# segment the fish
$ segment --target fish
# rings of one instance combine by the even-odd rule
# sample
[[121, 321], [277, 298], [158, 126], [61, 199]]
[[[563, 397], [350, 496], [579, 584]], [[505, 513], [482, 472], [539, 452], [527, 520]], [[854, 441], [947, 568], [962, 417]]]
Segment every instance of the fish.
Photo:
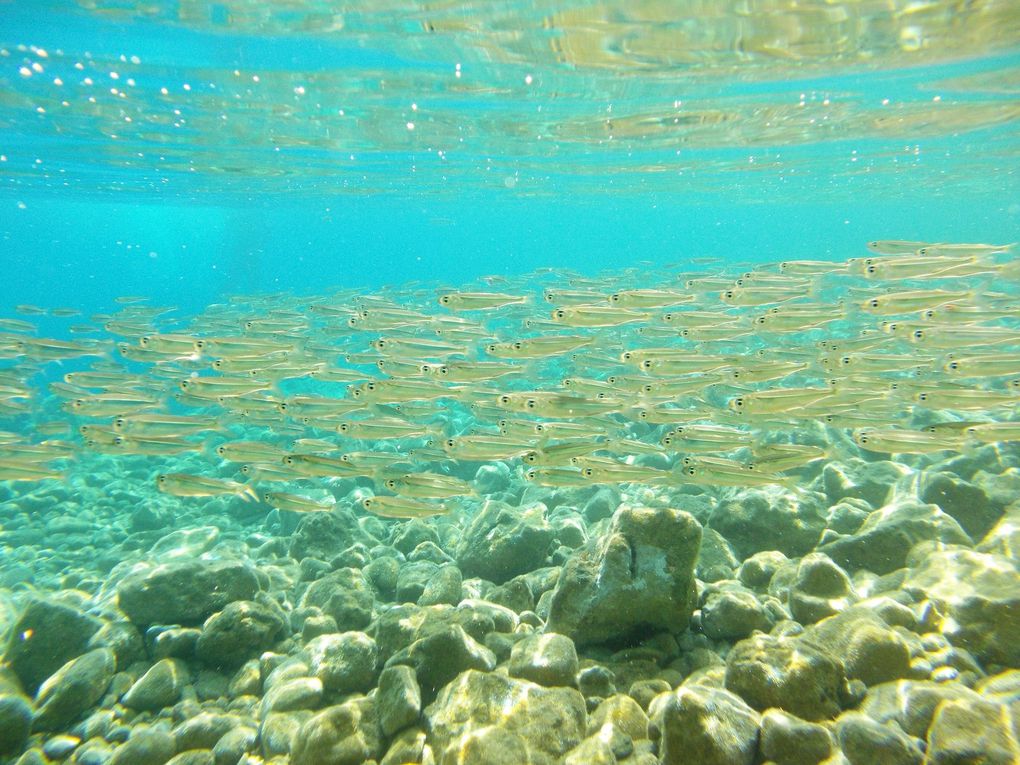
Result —
[[335, 506], [335, 501], [325, 500], [319, 501], [309, 497], [282, 492], [264, 492], [262, 496], [263, 501], [276, 509], [299, 513], [318, 512], [330, 512]]
[[411, 499], [400, 497], [390, 497], [382, 495], [367, 497], [361, 500], [361, 505], [365, 510], [381, 517], [402, 519], [419, 518], [425, 518], [447, 514], [451, 511], [447, 505], [435, 505]]
[[439, 304], [446, 308], [457, 311], [472, 310], [488, 310], [514, 304], [524, 304], [529, 299], [525, 296], [518, 296], [499, 293], [469, 292], [458, 292], [441, 295], [438, 299]]
[[960, 434], [931, 433], [901, 429], [875, 428], [860, 428], [853, 431], [852, 437], [855, 444], [869, 452], [923, 454], [945, 451], [959, 451], [963, 445], [963, 438]]
[[197, 497], [236, 496], [245, 501], [253, 502], [258, 501], [259, 497], [256, 491], [249, 485], [229, 480], [216, 479], [207, 477], [181, 473], [165, 473], [157, 476], [156, 481], [157, 487], [161, 492], [181, 497]]
[[422, 472], [420, 473], [406, 473], [401, 476], [384, 480], [383, 485], [389, 490], [403, 497], [422, 499], [444, 499], [453, 497], [478, 494], [469, 482], [450, 476], [433, 473]]

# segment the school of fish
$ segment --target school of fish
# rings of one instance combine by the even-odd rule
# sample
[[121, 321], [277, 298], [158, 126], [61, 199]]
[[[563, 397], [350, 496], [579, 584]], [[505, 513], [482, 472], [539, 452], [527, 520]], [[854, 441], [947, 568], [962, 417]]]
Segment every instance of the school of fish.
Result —
[[[337, 501], [331, 490], [341, 478], [371, 479], [375, 494], [361, 499], [362, 510], [387, 518], [429, 517], [482, 497], [467, 476], [484, 463], [505, 462], [521, 479], [552, 488], [607, 483], [714, 487], [780, 485], [799, 491], [798, 470], [818, 461], [865, 454], [918, 455], [959, 452], [982, 445], [1020, 441], [1020, 264], [1011, 255], [1012, 246], [880, 240], [847, 261], [795, 260], [741, 267], [702, 258], [671, 269], [646, 264], [594, 276], [549, 269], [517, 277], [492, 276], [463, 288], [410, 284], [369, 293], [346, 288], [315, 296], [284, 294], [233, 296], [189, 319], [140, 297], [119, 297], [117, 311], [82, 322], [74, 308], [15, 307], [21, 317], [0, 318], [0, 415], [19, 426], [0, 432], [0, 481], [62, 480], [86, 452], [144, 461], [158, 490], [182, 498], [225, 496], [290, 512], [329, 512]], [[66, 337], [41, 337], [31, 317], [44, 314], [69, 321]], [[53, 363], [72, 369], [56, 379]]]

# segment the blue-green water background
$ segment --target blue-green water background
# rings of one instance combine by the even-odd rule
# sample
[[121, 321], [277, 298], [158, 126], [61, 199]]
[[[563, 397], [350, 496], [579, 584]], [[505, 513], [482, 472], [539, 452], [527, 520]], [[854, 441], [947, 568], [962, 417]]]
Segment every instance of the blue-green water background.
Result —
[[[0, 141], [0, 235], [4, 278], [0, 282], [0, 312], [9, 314], [14, 304], [69, 305], [90, 312], [108, 310], [117, 295], [144, 295], [191, 313], [229, 293], [270, 291], [323, 292], [337, 286], [374, 288], [416, 279], [459, 285], [485, 274], [513, 275], [541, 267], [570, 268], [589, 273], [646, 261], [683, 264], [691, 258], [714, 256], [730, 262], [764, 262], [789, 258], [842, 259], [862, 254], [865, 241], [878, 238], [994, 242], [1020, 239], [1020, 184], [1016, 166], [1017, 120], [983, 130], [925, 134], [911, 147], [896, 139], [810, 140], [799, 146], [756, 146], [752, 152], [794, 162], [810, 157], [810, 173], [729, 173], [707, 183], [691, 183], [691, 174], [646, 185], [640, 175], [617, 193], [613, 168], [599, 143], [549, 166], [547, 175], [514, 172], [514, 185], [435, 173], [425, 146], [411, 146], [380, 161], [374, 189], [350, 193], [337, 192], [344, 168], [338, 164], [335, 177], [260, 184], [258, 177], [177, 175], [164, 185], [129, 167], [103, 167], [102, 140], [60, 142], [60, 115], [31, 115], [9, 104]], [[230, 68], [257, 61], [262, 70], [367, 70], [416, 75], [449, 68], [455, 59], [407, 60], [381, 37], [377, 46], [350, 40], [224, 33], [175, 27], [140, 18], [127, 22], [85, 12], [70, 2], [14, 2], [0, 3], [0, 36], [8, 47], [21, 44], [81, 53], [138, 51], [152, 67], [198, 66]], [[815, 93], [854, 91], [861, 100], [931, 97], [916, 90], [918, 83], [980, 72], [1017, 71], [1020, 53], [999, 50], [946, 62], [873, 71], [855, 68], [792, 80], [680, 84], [677, 88], [747, 98], [803, 90]], [[851, 155], [879, 166], [892, 150], [913, 155], [901, 172], [886, 165], [875, 179], [846, 173]], [[526, 146], [501, 157], [507, 146], [485, 146], [483, 137], [475, 148], [510, 168], [528, 158]], [[702, 151], [702, 179], [712, 174], [711, 162], [750, 152], [745, 146]], [[1, 61], [0, 86], [18, 87], [16, 54]], [[65, 163], [60, 174], [45, 173], [55, 152], [64, 158], [79, 151], [80, 166]], [[580, 156], [585, 160], [585, 180], [579, 181], [570, 164]], [[987, 142], [997, 146], [997, 156], [980, 161]], [[1016, 92], [987, 96], [1015, 104]], [[583, 73], [551, 72], [548, 77], [581, 77]]]

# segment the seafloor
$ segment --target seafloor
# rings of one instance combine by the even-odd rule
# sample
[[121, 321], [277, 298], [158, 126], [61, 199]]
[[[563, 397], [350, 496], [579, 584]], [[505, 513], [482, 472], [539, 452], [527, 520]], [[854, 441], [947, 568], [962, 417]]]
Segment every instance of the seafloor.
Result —
[[[490, 331], [456, 341], [478, 345], [560, 331], [600, 338], [579, 356], [513, 360], [525, 377], [469, 383], [446, 399], [381, 398], [347, 422], [426, 423], [426, 432], [394, 440], [353, 440], [293, 414], [238, 415], [239, 403], [177, 400], [163, 409], [218, 418], [218, 431], [102, 440], [112, 413], [97, 389], [83, 399], [44, 379], [57, 346], [10, 340], [12, 367], [32, 384], [34, 400], [7, 391], [9, 431], [1, 467], [22, 480], [0, 482], [0, 760], [18, 765], [950, 765], [1020, 762], [1020, 449], [1015, 430], [981, 431], [980, 423], [1013, 421], [1015, 385], [1000, 375], [1018, 341], [1015, 304], [993, 292], [1014, 277], [1001, 258], [994, 286], [970, 274], [923, 288], [957, 290], [948, 297], [975, 314], [965, 348], [861, 331], [897, 312], [877, 317], [857, 303], [919, 288], [909, 281], [856, 284], [838, 267], [801, 266], [814, 280], [799, 303], [831, 314], [774, 335], [750, 323], [768, 309], [768, 294], [735, 306], [712, 291], [680, 310], [723, 311], [751, 336], [725, 332], [694, 345], [678, 336], [664, 340], [663, 297], [629, 292], [646, 317], [630, 326], [544, 325], [551, 306], [541, 301], [460, 313]], [[365, 314], [332, 312], [359, 299], [269, 298], [286, 330], [290, 362], [355, 370], [377, 337], [424, 337], [423, 320], [364, 329]], [[217, 445], [258, 441], [294, 454], [391, 452], [392, 470], [377, 460], [360, 476], [324, 461], [315, 477], [220, 461]], [[819, 349], [824, 339], [861, 339], [834, 393], [782, 407], [755, 391], [816, 389], [833, 370]], [[428, 472], [469, 481], [470, 492], [443, 500], [406, 480], [389, 514], [366, 512], [386, 476]], [[725, 357], [725, 364], [671, 375], [614, 366], [627, 348], [686, 348], [684, 359]], [[205, 379], [211, 359], [139, 361], [120, 369], [104, 358], [99, 373], [141, 380]], [[147, 320], [168, 338], [221, 335], [253, 306], [239, 299], [184, 327]], [[584, 280], [557, 273], [496, 285], [511, 294], [555, 281], [558, 288], [610, 292], [647, 272]], [[367, 313], [420, 310], [429, 322], [442, 312], [433, 291], [417, 287], [360, 304]], [[499, 429], [491, 409], [502, 391], [563, 390], [561, 378], [585, 372], [584, 410], [577, 398], [506, 402]], [[531, 454], [520, 449], [524, 424], [575, 423], [589, 428], [590, 448], [532, 435]], [[156, 474], [203, 475], [223, 481], [221, 497], [157, 491]], [[622, 374], [648, 374], [649, 382], [679, 388], [709, 374], [702, 387], [657, 399], [623, 387]], [[679, 423], [702, 423], [702, 437], [730, 439], [717, 449], [663, 439]], [[901, 454], [868, 451], [865, 425], [910, 439]], [[297, 513], [261, 502], [272, 483], [300, 497], [272, 501], [336, 502]], [[43, 468], [11, 444], [43, 445], [60, 477], [24, 480]], [[996, 375], [953, 379], [953, 359], [968, 358]], [[783, 380], [762, 373], [762, 364], [802, 363]], [[795, 458], [776, 472], [754, 472], [753, 460]], [[742, 390], [759, 408], [753, 418], [734, 413]], [[251, 403], [283, 395], [286, 373]], [[720, 374], [756, 370], [759, 378], [745, 386]], [[337, 329], [335, 319], [362, 319], [357, 333]], [[76, 429], [51, 446], [63, 416]], [[434, 441], [490, 433], [490, 442]], [[259, 486], [259, 502], [236, 486]], [[929, 393], [951, 391], [937, 408]]]

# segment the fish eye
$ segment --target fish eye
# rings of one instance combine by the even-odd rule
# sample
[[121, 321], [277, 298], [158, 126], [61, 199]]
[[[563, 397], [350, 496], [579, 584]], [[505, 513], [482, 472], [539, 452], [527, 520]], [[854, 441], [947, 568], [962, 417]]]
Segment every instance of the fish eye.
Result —
[[912, 337], [916, 340], [920, 340], [924, 338], [924, 330], [919, 329], [912, 332]]
[[499, 403], [506, 405], [510, 403], [511, 399], [509, 395], [504, 394], [499, 396]]
[[439, 302], [443, 305], [448, 305], [451, 301], [451, 299], [449, 295], [444, 295], [439, 298]]
[[537, 433], [541, 433], [545, 431], [547, 429], [544, 425], [540, 423], [536, 423], [534, 427], [535, 432]]
[[364, 508], [369, 509], [372, 504], [372, 499], [370, 498], [364, 498], [361, 503]]
[[868, 305], [872, 308], [876, 309], [880, 307], [881, 303], [877, 298], [874, 298], [868, 301]]
[[359, 322], [357, 318], [352, 316], [347, 321], [348, 326], [353, 327], [355, 327]]
[[733, 298], [735, 294], [733, 290], [728, 290], [723, 293], [723, 297], [726, 299], [731, 299]]
[[660, 443], [665, 446], [670, 446], [673, 442], [673, 438], [667, 434], [661, 439]]
[[388, 479], [383, 483], [386, 487], [392, 490], [398, 485], [395, 479]]
[[693, 466], [688, 466], [683, 471], [686, 475], [691, 476], [696, 476], [698, 473], [698, 469]]
[[216, 447], [215, 451], [221, 456], [225, 455], [227, 451], [225, 445], [221, 445], [217, 447]]
[[736, 286], [740, 287], [744, 286], [745, 282], [745, 278], [739, 278], [734, 281]]
[[653, 364], [651, 359], [646, 359], [641, 362], [640, 366], [644, 369], [649, 370], [653, 368]]
[[531, 451], [522, 456], [522, 460], [530, 464], [536, 464], [538, 460], [538, 456], [537, 452]]
[[733, 405], [738, 408], [742, 408], [745, 404], [745, 400], [741, 397], [733, 399]]
[[867, 434], [859, 434], [857, 440], [859, 444], [864, 444], [869, 442], [869, 438]]
[[525, 406], [530, 409], [534, 409], [537, 405], [537, 403], [535, 399], [527, 399], [525, 403]]
[[621, 296], [617, 293], [615, 293], [610, 296], [610, 301], [616, 303], [614, 302], [619, 302]]
[[447, 439], [444, 443], [444, 445], [448, 448], [453, 448], [457, 445], [455, 439], [450, 438], [452, 439]]
[[537, 476], [537, 470], [532, 469], [525, 472], [526, 479], [530, 480], [534, 480]]
[[[514, 350], [520, 350], [524, 347], [523, 346], [521, 342], [515, 342], [511, 344], [511, 346]], [[496, 346], [492, 346], [494, 350]]]
[[553, 312], [553, 316], [558, 319], [563, 319], [567, 315], [563, 309], [558, 309]]
[[206, 347], [207, 343], [205, 340], [200, 339], [196, 339], [194, 342], [195, 349], [202, 350]]
[[124, 444], [125, 440], [123, 436], [115, 436], [113, 440], [114, 445], [120, 446]]
[[947, 364], [947, 368], [953, 371], [958, 371], [959, 369], [959, 363], [955, 361], [952, 361]]
[[868, 265], [865, 270], [868, 274], [873, 275], [877, 273], [878, 271], [877, 267], [873, 265]]
[[157, 479], [157, 482], [162, 484], [166, 482], [168, 476], [164, 475], [159, 475]]
[[283, 462], [289, 466], [293, 466], [295, 464], [295, 460], [293, 456], [289, 455], [283, 458]]
[[918, 249], [918, 251], [917, 251], [919, 255], [926, 255], [928, 251], [928, 247], [923, 247]]
[[917, 400], [923, 402], [928, 400], [929, 396], [927, 393], [922, 392], [917, 395]]
[[684, 329], [679, 333], [685, 338], [690, 336], [690, 330], [688, 329]]
[[844, 366], [849, 366], [852, 362], [851, 356], [844, 356], [840, 358], [840, 364]]
[[350, 427], [348, 423], [340, 423], [337, 427], [340, 433], [347, 433]]
[[581, 474], [590, 479], [594, 474], [594, 470], [590, 467], [586, 467], [581, 470]]

